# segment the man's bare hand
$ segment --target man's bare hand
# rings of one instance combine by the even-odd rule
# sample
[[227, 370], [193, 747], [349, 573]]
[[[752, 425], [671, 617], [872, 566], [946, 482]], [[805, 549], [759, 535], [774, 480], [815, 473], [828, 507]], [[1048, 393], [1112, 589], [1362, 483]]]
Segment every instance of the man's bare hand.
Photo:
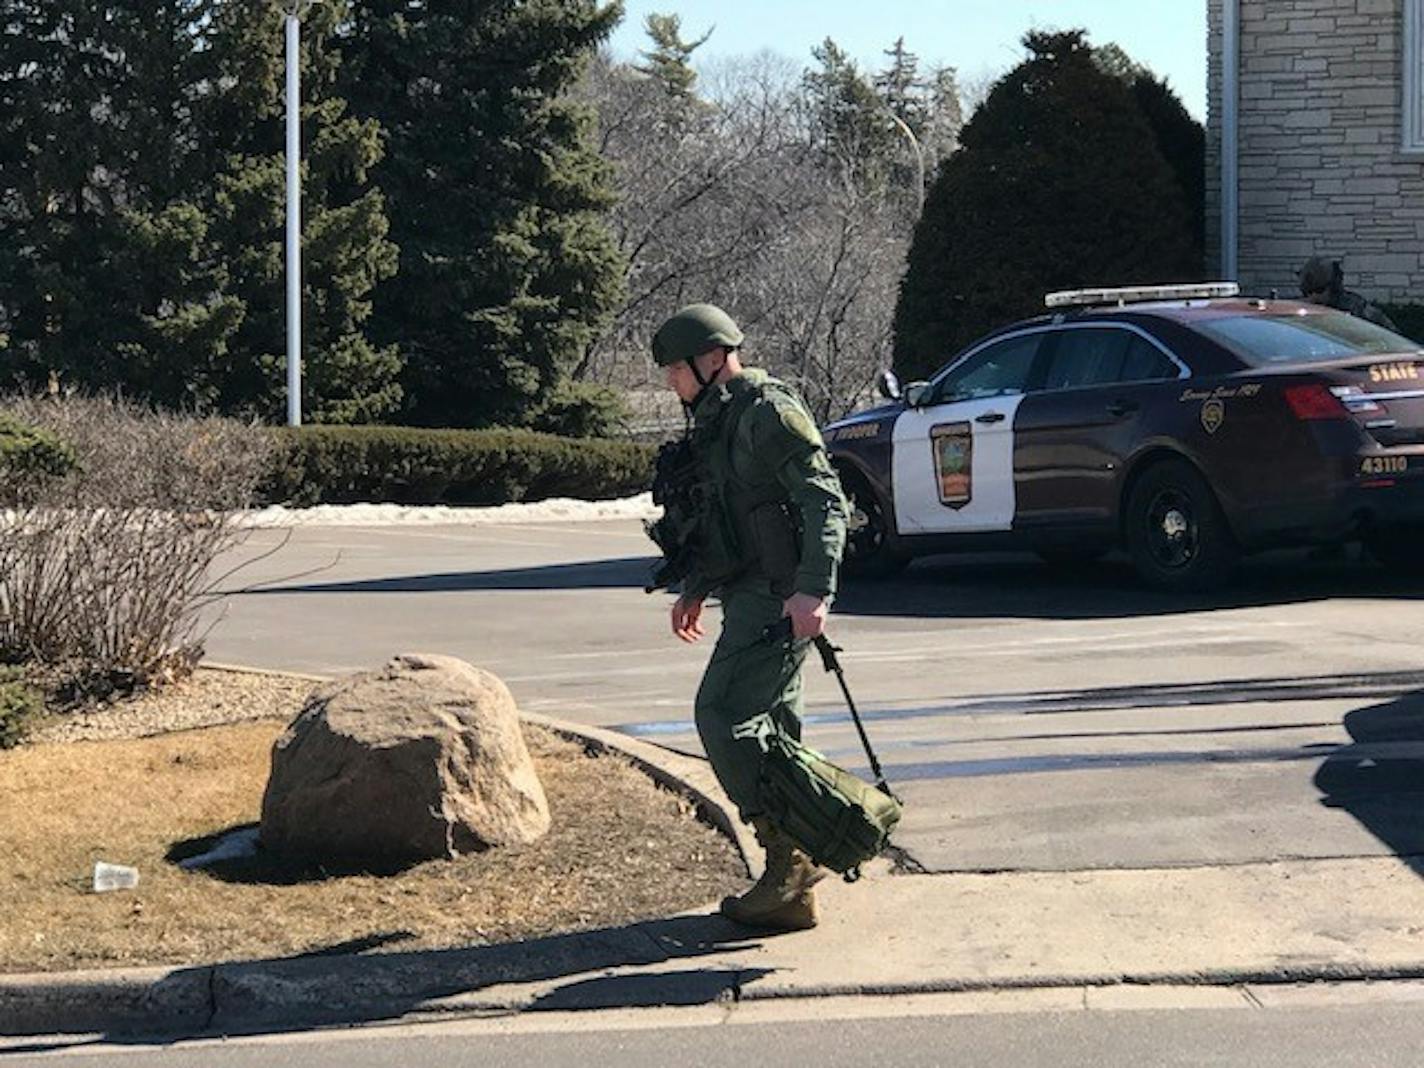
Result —
[[803, 593], [796, 593], [784, 602], [783, 610], [785, 615], [791, 619], [794, 637], [812, 639], [823, 635], [830, 606], [826, 599]]
[[705, 633], [700, 621], [703, 607], [703, 598], [679, 597], [673, 605], [671, 613], [672, 632], [682, 641], [690, 643], [698, 641]]

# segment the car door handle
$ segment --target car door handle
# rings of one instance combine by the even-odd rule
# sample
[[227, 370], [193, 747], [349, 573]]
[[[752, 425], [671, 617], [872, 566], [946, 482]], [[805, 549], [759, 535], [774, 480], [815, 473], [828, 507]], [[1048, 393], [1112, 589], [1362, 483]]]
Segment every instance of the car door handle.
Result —
[[1002, 413], [993, 411], [980, 414], [974, 419], [977, 423], [990, 424], [1003, 421], [1005, 417]]
[[1140, 406], [1137, 402], [1121, 400], [1116, 400], [1109, 403], [1106, 409], [1108, 414], [1116, 418], [1120, 418], [1124, 416], [1138, 411]]

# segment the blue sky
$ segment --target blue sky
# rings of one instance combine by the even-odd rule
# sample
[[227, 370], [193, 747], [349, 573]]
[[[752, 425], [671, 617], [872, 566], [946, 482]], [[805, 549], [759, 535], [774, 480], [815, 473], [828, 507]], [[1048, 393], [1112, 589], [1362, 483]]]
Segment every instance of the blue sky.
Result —
[[1189, 111], [1201, 121], [1205, 118], [1206, 41], [1206, 0], [920, 0], [631, 0], [625, 0], [626, 17], [610, 43], [615, 55], [630, 59], [646, 44], [642, 21], [649, 12], [679, 14], [686, 40], [716, 28], [697, 56], [745, 55], [768, 49], [809, 64], [811, 47], [829, 35], [863, 66], [878, 67], [882, 61], [881, 52], [901, 36], [926, 67], [940, 62], [957, 68], [963, 82], [999, 75], [1022, 59], [1021, 36], [1030, 28], [1086, 28], [1093, 44], [1114, 42], [1171, 84]]

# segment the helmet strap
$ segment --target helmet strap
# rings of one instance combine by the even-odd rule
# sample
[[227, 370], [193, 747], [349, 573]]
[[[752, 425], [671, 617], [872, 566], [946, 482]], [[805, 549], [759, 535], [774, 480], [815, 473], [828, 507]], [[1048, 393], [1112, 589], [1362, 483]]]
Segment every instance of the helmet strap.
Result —
[[725, 367], [729, 350], [722, 345], [723, 357], [722, 364], [709, 376], [704, 376], [696, 364], [696, 357], [688, 358], [686, 362], [690, 368], [694, 377], [700, 388], [698, 395], [687, 407], [689, 411], [694, 410], [712, 387], [717, 377]]

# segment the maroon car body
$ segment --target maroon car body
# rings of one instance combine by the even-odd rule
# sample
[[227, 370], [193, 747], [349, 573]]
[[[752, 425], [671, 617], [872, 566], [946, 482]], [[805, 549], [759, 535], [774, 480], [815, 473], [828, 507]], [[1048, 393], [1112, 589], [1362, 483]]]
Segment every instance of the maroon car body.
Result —
[[1364, 539], [1381, 558], [1405, 565], [1415, 558], [1415, 535], [1424, 528], [1424, 352], [1412, 341], [1342, 312], [1300, 302], [1235, 298], [1161, 301], [1075, 308], [1016, 323], [970, 345], [929, 381], [912, 385], [889, 403], [832, 424], [825, 431], [828, 449], [856, 505], [846, 568], [852, 573], [888, 572], [912, 556], [962, 549], [1031, 548], [1054, 560], [1084, 559], [1125, 547], [1148, 583], [1168, 589], [1204, 588], [1222, 582], [1237, 554], [1269, 548]]

